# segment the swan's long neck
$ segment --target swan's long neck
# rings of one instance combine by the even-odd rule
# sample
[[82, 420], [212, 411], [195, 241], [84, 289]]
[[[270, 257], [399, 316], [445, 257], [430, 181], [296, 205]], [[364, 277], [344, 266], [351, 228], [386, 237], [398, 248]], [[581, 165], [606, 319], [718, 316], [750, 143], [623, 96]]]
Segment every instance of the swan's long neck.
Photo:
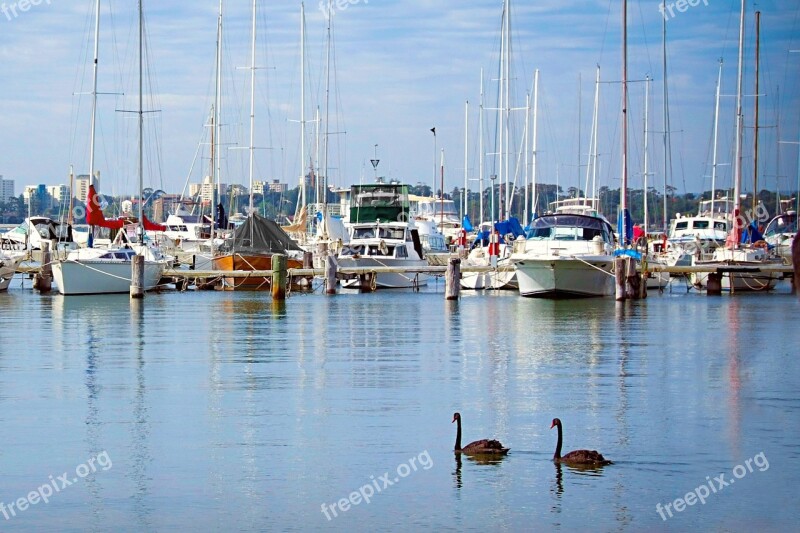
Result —
[[457, 435], [455, 445], [455, 450], [460, 450], [461, 448], [461, 420], [459, 417], [457, 420]]
[[560, 459], [561, 455], [562, 445], [562, 426], [559, 422], [557, 425], [558, 437], [556, 449], [554, 455], [553, 459]]

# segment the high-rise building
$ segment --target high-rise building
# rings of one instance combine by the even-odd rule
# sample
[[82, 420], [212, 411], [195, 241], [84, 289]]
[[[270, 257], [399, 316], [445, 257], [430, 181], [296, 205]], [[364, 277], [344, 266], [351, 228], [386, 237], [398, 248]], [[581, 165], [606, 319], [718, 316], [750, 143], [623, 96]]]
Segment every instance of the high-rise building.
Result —
[[55, 186], [48, 186], [47, 190], [52, 200], [52, 207], [67, 206], [69, 205], [69, 187], [66, 185], [57, 185]]
[[[73, 197], [80, 201], [85, 203], [87, 199], [90, 182], [89, 175], [79, 175], [75, 181], [75, 187]], [[99, 173], [97, 173], [94, 179], [95, 190], [99, 193]]]
[[[206, 176], [201, 184], [194, 184], [190, 185], [190, 194], [193, 198], [199, 196], [202, 205], [210, 205], [213, 201], [216, 188], [210, 176]], [[227, 184], [221, 184], [222, 191], [227, 191], [228, 187]]]
[[14, 190], [14, 180], [4, 179], [0, 174], [0, 201], [5, 202], [9, 200], [10, 198], [15, 197]]

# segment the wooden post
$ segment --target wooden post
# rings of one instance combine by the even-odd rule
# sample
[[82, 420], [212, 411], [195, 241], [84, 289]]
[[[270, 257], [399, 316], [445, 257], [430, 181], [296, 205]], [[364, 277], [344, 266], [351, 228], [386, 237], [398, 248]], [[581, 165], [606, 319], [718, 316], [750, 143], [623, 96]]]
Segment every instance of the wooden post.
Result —
[[312, 269], [314, 268], [313, 263], [313, 253], [311, 252], [304, 252], [303, 257], [303, 268], [306, 269]]
[[708, 274], [706, 290], [708, 296], [715, 295], [721, 295], [722, 291], [722, 286], [721, 282], [722, 274], [718, 272], [711, 272]]
[[43, 293], [51, 292], [53, 278], [52, 273], [50, 246], [50, 241], [44, 241], [42, 244], [41, 268], [39, 273], [34, 276], [34, 288]]
[[636, 262], [631, 256], [625, 256], [625, 287], [626, 299], [636, 299], [638, 296], [638, 290], [636, 266]]
[[287, 267], [288, 263], [287, 256], [282, 254], [274, 254], [272, 257], [272, 283], [271, 288], [273, 300], [280, 301], [284, 301], [286, 297]]
[[327, 254], [325, 266], [326, 274], [326, 294], [331, 295], [336, 294], [337, 272], [338, 266], [336, 258], [333, 254]]
[[451, 258], [449, 261], [448, 268], [446, 274], [446, 279], [445, 296], [446, 300], [458, 300], [460, 295], [460, 282], [461, 274], [460, 270], [461, 260], [458, 258]]
[[624, 301], [626, 298], [626, 265], [624, 257], [619, 256], [614, 258], [614, 265], [616, 293], [616, 301]]
[[144, 286], [144, 277], [145, 259], [143, 255], [134, 255], [131, 262], [132, 266], [132, 273], [130, 289], [130, 299], [139, 299], [144, 298], [145, 287]]
[[360, 292], [369, 293], [374, 292], [376, 288], [377, 278], [377, 273], [366, 273], [359, 275], [359, 288]]

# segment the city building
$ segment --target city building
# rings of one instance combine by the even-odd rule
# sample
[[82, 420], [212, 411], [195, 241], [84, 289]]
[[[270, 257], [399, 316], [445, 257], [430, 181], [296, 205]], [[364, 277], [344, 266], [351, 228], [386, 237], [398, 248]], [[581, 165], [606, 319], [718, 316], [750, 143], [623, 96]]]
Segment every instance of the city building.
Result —
[[269, 192], [284, 193], [288, 191], [288, 185], [281, 183], [277, 179], [272, 181], [268, 186]]
[[[202, 205], [210, 205], [213, 201], [216, 187], [210, 176], [206, 176], [201, 184], [190, 184], [190, 195], [194, 198], [199, 198]], [[227, 184], [221, 184], [221, 188], [224, 192], [228, 190]]]
[[0, 202], [7, 202], [10, 198], [15, 197], [14, 190], [15, 189], [14, 184], [15, 186], [14, 180], [4, 179], [0, 174]]
[[[74, 198], [85, 203], [88, 196], [88, 190], [90, 183], [89, 175], [79, 175], [75, 181]], [[99, 194], [101, 193], [99, 185], [99, 171], [94, 180], [95, 189]]]
[[66, 185], [57, 185], [55, 186], [48, 186], [47, 191], [51, 199], [51, 206], [53, 207], [68, 206], [70, 198], [69, 197], [69, 187]]

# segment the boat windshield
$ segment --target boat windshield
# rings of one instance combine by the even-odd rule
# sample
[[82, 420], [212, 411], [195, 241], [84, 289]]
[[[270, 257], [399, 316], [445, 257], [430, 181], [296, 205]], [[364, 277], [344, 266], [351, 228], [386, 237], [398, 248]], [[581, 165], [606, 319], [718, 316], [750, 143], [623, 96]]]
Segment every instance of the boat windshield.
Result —
[[546, 216], [534, 220], [532, 225], [526, 236], [527, 239], [550, 240], [584, 240], [589, 241], [599, 236], [605, 241], [610, 241], [610, 230], [602, 220], [596, 218], [573, 215], [558, 215], [556, 216]]
[[797, 215], [781, 215], [771, 220], [764, 233], [765, 236], [771, 236], [783, 233], [797, 233], [798, 221]]
[[405, 229], [401, 227], [382, 227], [354, 227], [352, 237], [354, 239], [368, 239], [375, 238], [386, 239], [405, 240]]

